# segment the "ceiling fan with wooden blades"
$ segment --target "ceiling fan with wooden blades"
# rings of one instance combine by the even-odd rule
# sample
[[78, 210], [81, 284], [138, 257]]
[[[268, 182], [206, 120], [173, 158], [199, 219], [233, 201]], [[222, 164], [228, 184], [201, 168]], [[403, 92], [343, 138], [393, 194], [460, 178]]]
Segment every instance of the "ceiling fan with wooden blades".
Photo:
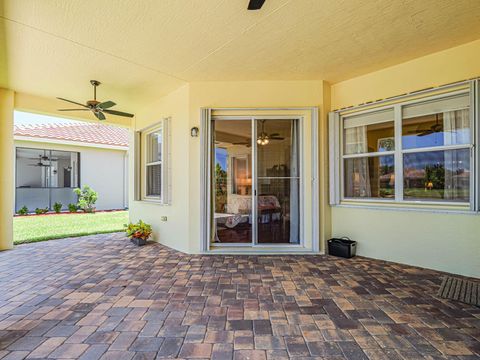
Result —
[[251, 0], [249, 1], [248, 10], [257, 10], [261, 9], [263, 5], [265, 2], [265, 0]]
[[436, 120], [435, 124], [434, 124], [428, 128], [422, 129], [420, 127], [415, 130], [407, 132], [410, 134], [414, 134], [417, 136], [421, 137], [429, 135], [434, 133], [443, 132], [444, 130], [442, 124], [439, 123], [439, 118], [437, 113], [436, 116]]
[[251, 147], [251, 142], [252, 141], [248, 140], [244, 142], [235, 142], [231, 144], [234, 145], [242, 145], [247, 147], [247, 148]]
[[96, 89], [101, 83], [96, 80], [89, 80], [94, 89], [94, 100], [89, 100], [84, 104], [63, 98], [57, 96], [57, 99], [71, 103], [83, 107], [79, 109], [60, 109], [57, 111], [91, 111], [95, 116], [99, 120], [106, 120], [105, 112], [107, 114], [132, 118], [135, 115], [128, 113], [110, 109], [117, 104], [112, 101], [107, 101], [103, 102], [97, 101], [96, 94]]

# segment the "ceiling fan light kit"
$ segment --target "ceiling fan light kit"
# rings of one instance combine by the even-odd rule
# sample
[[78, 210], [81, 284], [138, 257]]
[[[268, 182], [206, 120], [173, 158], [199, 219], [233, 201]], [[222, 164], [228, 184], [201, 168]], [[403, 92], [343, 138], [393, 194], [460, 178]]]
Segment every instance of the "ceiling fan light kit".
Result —
[[265, 120], [261, 120], [261, 131], [258, 137], [257, 138], [257, 144], [263, 146], [270, 144], [270, 140], [281, 140], [279, 141], [286, 139], [283, 137], [281, 137], [279, 133], [274, 133], [268, 134], [265, 130]]
[[263, 136], [263, 133], [257, 140], [257, 144], [258, 144], [263, 146], [268, 144], [269, 142], [268, 136]]
[[128, 113], [109, 109], [117, 104], [112, 101], [99, 102], [96, 97], [97, 88], [101, 83], [97, 80], [90, 80], [91, 85], [93, 86], [94, 96], [94, 100], [89, 100], [84, 104], [63, 98], [57, 96], [57, 99], [78, 105], [83, 108], [77, 109], [60, 109], [57, 111], [91, 111], [98, 120], [105, 120], [106, 118], [104, 113], [119, 116], [127, 117], [131, 118], [135, 115]]

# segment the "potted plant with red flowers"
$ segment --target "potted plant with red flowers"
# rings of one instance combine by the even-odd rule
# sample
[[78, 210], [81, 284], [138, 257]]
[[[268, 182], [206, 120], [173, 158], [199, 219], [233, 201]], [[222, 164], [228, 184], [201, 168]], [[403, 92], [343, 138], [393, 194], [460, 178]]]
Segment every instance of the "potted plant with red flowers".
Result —
[[132, 242], [138, 246], [142, 246], [146, 244], [147, 241], [150, 237], [152, 233], [151, 225], [145, 223], [141, 220], [136, 223], [130, 223], [127, 225], [125, 225], [125, 232]]

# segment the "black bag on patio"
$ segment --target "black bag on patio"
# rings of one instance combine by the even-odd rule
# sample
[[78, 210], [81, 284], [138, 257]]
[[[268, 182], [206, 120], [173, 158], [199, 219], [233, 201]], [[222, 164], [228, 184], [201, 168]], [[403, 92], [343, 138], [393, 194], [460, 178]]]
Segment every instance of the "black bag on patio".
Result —
[[346, 258], [350, 258], [356, 256], [356, 241], [350, 240], [347, 236], [342, 238], [333, 238], [328, 241], [328, 251], [329, 255], [331, 255]]

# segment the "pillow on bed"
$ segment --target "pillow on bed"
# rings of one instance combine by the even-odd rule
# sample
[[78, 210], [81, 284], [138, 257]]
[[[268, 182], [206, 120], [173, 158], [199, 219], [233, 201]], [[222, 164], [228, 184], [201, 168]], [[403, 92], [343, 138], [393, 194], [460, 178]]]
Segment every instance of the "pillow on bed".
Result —
[[[251, 205], [252, 199], [250, 195], [239, 195], [233, 194], [228, 196], [227, 212], [233, 214], [250, 214], [252, 207]], [[276, 196], [272, 195], [260, 195], [258, 198], [258, 208], [261, 210], [274, 209], [278, 209], [281, 207], [279, 201]]]

